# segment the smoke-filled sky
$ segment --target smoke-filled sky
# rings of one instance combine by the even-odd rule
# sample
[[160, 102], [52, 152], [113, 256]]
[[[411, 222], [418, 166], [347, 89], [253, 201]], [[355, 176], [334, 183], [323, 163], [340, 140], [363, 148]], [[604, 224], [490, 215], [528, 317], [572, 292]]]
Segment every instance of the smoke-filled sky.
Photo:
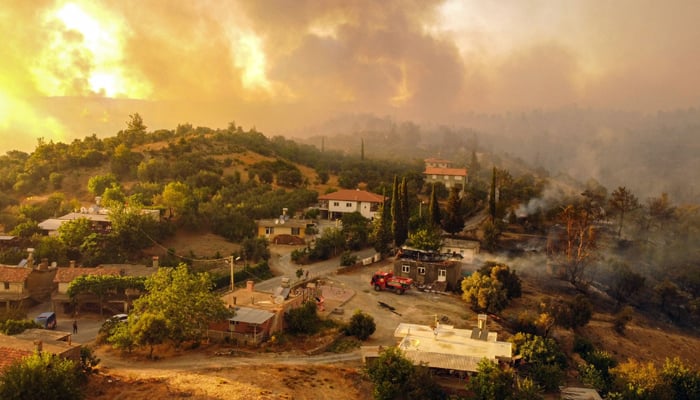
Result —
[[0, 10], [0, 150], [33, 150], [38, 137], [67, 142], [90, 135], [112, 136], [125, 126], [130, 114], [140, 113], [149, 129], [173, 129], [182, 122], [219, 129], [234, 121], [245, 128], [256, 127], [267, 135], [284, 134], [342, 113], [371, 113], [422, 122], [448, 123], [464, 112], [502, 112], [575, 106], [640, 111], [655, 111], [700, 105], [700, 0], [614, 0], [441, 0], [116, 0], [94, 1], [68, 0], [3, 0]]

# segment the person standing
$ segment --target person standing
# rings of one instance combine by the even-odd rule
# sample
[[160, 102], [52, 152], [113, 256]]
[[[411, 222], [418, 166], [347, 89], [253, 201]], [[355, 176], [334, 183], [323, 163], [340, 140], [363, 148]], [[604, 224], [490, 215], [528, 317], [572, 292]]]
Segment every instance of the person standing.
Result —
[[73, 334], [77, 334], [78, 332], [78, 327], [77, 320], [74, 320], [73, 325]]

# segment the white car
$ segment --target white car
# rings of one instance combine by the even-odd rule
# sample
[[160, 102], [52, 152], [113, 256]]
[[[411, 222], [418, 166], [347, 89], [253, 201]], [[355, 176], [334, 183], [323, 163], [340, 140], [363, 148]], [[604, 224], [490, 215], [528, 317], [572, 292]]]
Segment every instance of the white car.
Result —
[[110, 321], [115, 321], [122, 322], [126, 322], [128, 318], [128, 315], [126, 314], [116, 314], [114, 315], [107, 320]]

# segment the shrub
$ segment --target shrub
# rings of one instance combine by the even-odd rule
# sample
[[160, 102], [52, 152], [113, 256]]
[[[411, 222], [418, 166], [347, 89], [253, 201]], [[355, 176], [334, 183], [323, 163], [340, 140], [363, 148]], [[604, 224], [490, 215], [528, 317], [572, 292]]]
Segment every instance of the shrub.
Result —
[[314, 334], [320, 329], [321, 323], [320, 319], [317, 314], [317, 304], [313, 301], [307, 301], [300, 307], [291, 310], [284, 316], [290, 333], [297, 334]]
[[615, 315], [613, 323], [614, 329], [619, 334], [623, 335], [625, 331], [627, 323], [632, 320], [633, 310], [630, 306], [624, 306], [622, 310]]
[[13, 364], [6, 369], [0, 377], [0, 398], [4, 400], [64, 400], [83, 399], [83, 394], [81, 382], [83, 380], [80, 369], [74, 362], [44, 351], [43, 353], [36, 353]]
[[376, 331], [376, 325], [373, 317], [357, 309], [351, 318], [345, 330], [346, 335], [353, 336], [362, 341], [367, 339]]

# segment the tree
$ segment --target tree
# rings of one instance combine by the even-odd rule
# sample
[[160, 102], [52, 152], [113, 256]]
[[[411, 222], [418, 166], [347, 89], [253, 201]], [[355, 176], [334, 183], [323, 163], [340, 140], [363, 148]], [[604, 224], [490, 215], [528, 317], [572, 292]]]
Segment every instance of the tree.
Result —
[[566, 366], [566, 357], [555, 340], [550, 338], [524, 333], [518, 333], [508, 340], [513, 343], [513, 354], [521, 357], [524, 362], [524, 372], [546, 390], [555, 390], [564, 378], [564, 373]]
[[109, 242], [120, 255], [125, 260], [129, 255], [152, 245], [154, 240], [159, 238], [159, 222], [154, 218], [152, 214], [146, 214], [142, 213], [142, 208], [138, 205], [113, 204], [110, 210], [111, 231], [108, 233]]
[[360, 310], [356, 310], [349, 322], [345, 330], [346, 335], [353, 336], [362, 341], [366, 340], [376, 331], [376, 325], [373, 317], [365, 313]]
[[320, 319], [317, 313], [317, 306], [314, 300], [307, 301], [300, 307], [295, 308], [291, 310], [285, 315], [285, 319], [289, 332], [296, 334], [312, 334], [317, 332], [320, 328]]
[[423, 228], [409, 234], [406, 244], [412, 247], [423, 250], [438, 251], [442, 245], [442, 238], [438, 229], [434, 228]]
[[78, 400], [84, 397], [81, 372], [75, 362], [47, 352], [40, 352], [27, 357], [7, 367], [0, 376], [0, 398], [7, 400]]
[[447, 201], [444, 219], [442, 221], [442, 228], [447, 232], [453, 235], [460, 232], [464, 229], [464, 217], [462, 212], [460, 192], [458, 188], [453, 187]]
[[504, 309], [508, 303], [507, 291], [503, 286], [503, 284], [496, 279], [486, 274], [475, 272], [470, 276], [462, 280], [461, 286], [462, 290], [462, 299], [469, 303], [472, 309], [479, 312], [497, 313]]
[[167, 328], [168, 338], [172, 340], [178, 345], [187, 340], [200, 341], [210, 321], [223, 321], [231, 314], [217, 294], [211, 291], [213, 286], [212, 281], [208, 273], [191, 273], [186, 264], [181, 264], [174, 268], [159, 268], [157, 272], [149, 277], [145, 283], [147, 293], [134, 301], [134, 313], [137, 318], [146, 313], [167, 316]]
[[616, 300], [618, 306], [627, 301], [633, 295], [641, 290], [644, 286], [646, 278], [642, 275], [635, 272], [625, 263], [615, 263], [613, 266], [613, 276], [611, 286], [611, 294]]
[[391, 206], [392, 226], [392, 231], [395, 245], [399, 247], [403, 245], [408, 236], [408, 230], [407, 225], [408, 221], [404, 220], [404, 213], [402, 209], [403, 203], [401, 198], [402, 192], [398, 182], [398, 179], [395, 175], [392, 190]]
[[439, 202], [437, 196], [436, 187], [434, 182], [431, 186], [431, 190], [428, 210], [429, 216], [429, 224], [435, 227], [439, 227], [440, 225], [441, 218]]
[[102, 303], [104, 298], [108, 293], [115, 292], [123, 293], [127, 289], [134, 289], [140, 291], [145, 289], [144, 279], [140, 277], [107, 275], [83, 275], [74, 279], [69, 286], [67, 292], [68, 296], [74, 300], [81, 294], [90, 293], [98, 297], [100, 308], [100, 313], [102, 316]]
[[149, 354], [148, 358], [152, 359], [155, 345], [163, 343], [168, 338], [167, 319], [163, 314], [155, 314], [148, 312], [146, 312], [133, 319], [133, 323], [129, 327], [130, 332], [133, 336], [135, 344], [141, 346], [149, 346]]
[[575, 329], [586, 325], [590, 320], [592, 316], [592, 305], [585, 295], [579, 294], [571, 301], [555, 300], [547, 299], [542, 304], [542, 311], [550, 315], [554, 318], [556, 324], [567, 329]]
[[196, 202], [192, 194], [192, 189], [182, 182], [170, 182], [164, 187], [162, 195], [162, 203], [169, 209], [169, 213], [171, 218], [177, 215], [181, 217], [196, 214]]
[[495, 399], [504, 400], [509, 400], [518, 398], [514, 390], [515, 380], [515, 373], [511, 368], [507, 367], [502, 368], [496, 363], [488, 359], [484, 358], [477, 364], [477, 373], [469, 379], [467, 389], [473, 393], [472, 398], [478, 400], [491, 400]]
[[342, 232], [345, 238], [346, 247], [351, 250], [359, 250], [367, 244], [369, 235], [369, 220], [368, 220], [358, 212], [353, 212], [351, 213], [344, 213], [342, 217]]
[[508, 300], [522, 296], [521, 281], [515, 270], [511, 270], [509, 266], [490, 261], [478, 270], [481, 274], [488, 275], [502, 283], [507, 292]]
[[630, 212], [640, 207], [638, 199], [624, 186], [619, 186], [616, 190], [612, 192], [609, 202], [612, 209], [619, 214], [617, 237], [620, 237], [622, 232], [625, 215]]
[[489, 213], [493, 222], [496, 220], [497, 205], [496, 192], [496, 188], [497, 176], [496, 167], [494, 166], [492, 170], [492, 182], [490, 187], [489, 198]]
[[558, 215], [565, 228], [563, 239], [565, 245], [559, 249], [558, 255], [565, 268], [566, 276], [570, 283], [576, 286], [582, 285], [586, 287], [585, 274], [587, 269], [596, 254], [595, 251], [597, 247], [597, 234], [595, 225], [599, 219], [599, 213], [585, 206], [575, 205], [569, 205]]
[[414, 366], [397, 347], [388, 347], [380, 352], [377, 359], [367, 364], [365, 371], [370, 380], [374, 384], [373, 397], [378, 400], [392, 400], [400, 397], [408, 385], [414, 372]]
[[678, 357], [671, 359], [666, 359], [661, 372], [661, 376], [666, 385], [670, 388], [674, 399], [683, 400], [700, 399], [700, 372], [691, 368], [683, 363]]
[[379, 253], [383, 255], [388, 253], [393, 237], [391, 229], [391, 211], [389, 205], [385, 196], [382, 197], [385, 199], [381, 207], [381, 214], [372, 221], [373, 226], [372, 228], [371, 239], [374, 249]]
[[88, 219], [83, 217], [68, 221], [67, 221], [60, 225], [58, 229], [58, 237], [66, 247], [68, 257], [73, 260], [80, 260], [80, 249], [93, 232], [92, 222]]
[[98, 175], [91, 177], [88, 181], [88, 191], [95, 196], [101, 196], [106, 189], [114, 186], [118, 186], [119, 183], [115, 175], [110, 173], [103, 175]]

